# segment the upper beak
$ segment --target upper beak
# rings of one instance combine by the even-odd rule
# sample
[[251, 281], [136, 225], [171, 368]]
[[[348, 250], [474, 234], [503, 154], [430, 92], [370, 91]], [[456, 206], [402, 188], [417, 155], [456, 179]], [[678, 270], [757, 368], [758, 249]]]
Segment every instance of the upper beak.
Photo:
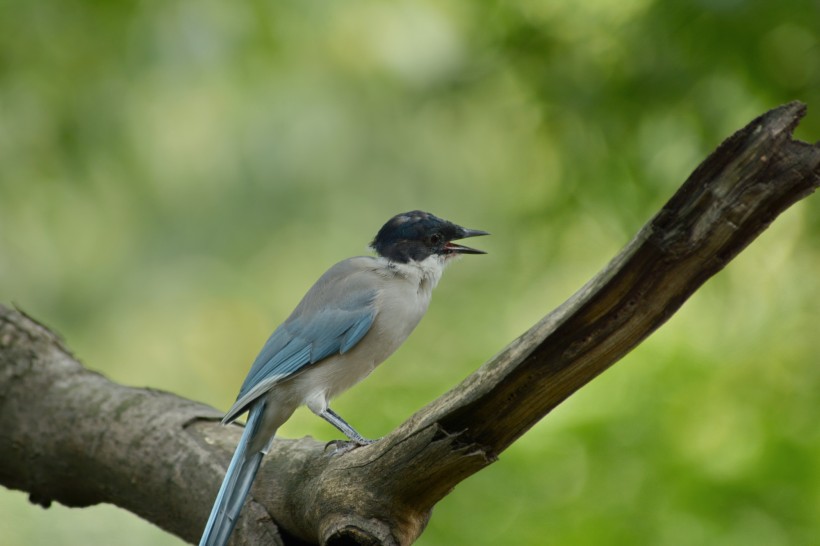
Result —
[[[461, 254], [485, 254], [487, 252], [451, 242], [449, 242], [444, 246], [449, 251]], [[485, 231], [462, 228], [457, 239], [462, 239], [472, 237], [488, 235], [491, 234]]]

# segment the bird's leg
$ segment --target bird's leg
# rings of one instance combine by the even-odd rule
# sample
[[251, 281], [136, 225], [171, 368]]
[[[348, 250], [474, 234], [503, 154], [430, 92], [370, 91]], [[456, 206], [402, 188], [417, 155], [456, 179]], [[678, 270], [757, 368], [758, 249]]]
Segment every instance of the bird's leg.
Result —
[[343, 433], [353, 442], [359, 445], [368, 445], [374, 443], [376, 440], [367, 439], [360, 435], [356, 430], [337, 414], [328, 407], [319, 412], [319, 416], [323, 418]]

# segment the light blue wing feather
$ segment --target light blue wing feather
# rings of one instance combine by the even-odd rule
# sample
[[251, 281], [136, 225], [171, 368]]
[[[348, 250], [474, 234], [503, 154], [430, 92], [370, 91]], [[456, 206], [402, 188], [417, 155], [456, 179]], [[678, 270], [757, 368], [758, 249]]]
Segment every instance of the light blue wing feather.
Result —
[[231, 421], [243, 413], [250, 403], [268, 389], [257, 392], [264, 385], [272, 385], [330, 356], [348, 352], [368, 333], [376, 316], [375, 301], [378, 291], [361, 276], [367, 272], [352, 268], [349, 260], [332, 267], [309, 291], [288, 319], [273, 332], [255, 360], [244, 382], [237, 398], [237, 402], [227, 413], [223, 422]]
[[347, 352], [355, 346], [369, 330], [375, 317], [375, 313], [370, 313], [370, 314], [360, 317], [345, 334], [342, 340], [339, 351], [342, 355]]

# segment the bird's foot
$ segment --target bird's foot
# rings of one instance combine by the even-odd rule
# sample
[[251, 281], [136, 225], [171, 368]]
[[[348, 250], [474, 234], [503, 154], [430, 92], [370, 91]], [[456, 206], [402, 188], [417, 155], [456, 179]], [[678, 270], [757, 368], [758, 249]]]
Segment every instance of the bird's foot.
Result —
[[327, 443], [325, 447], [326, 452], [332, 448], [329, 455], [334, 456], [344, 454], [354, 449], [375, 443], [379, 439], [373, 440], [360, 437], [353, 440], [333, 440]]

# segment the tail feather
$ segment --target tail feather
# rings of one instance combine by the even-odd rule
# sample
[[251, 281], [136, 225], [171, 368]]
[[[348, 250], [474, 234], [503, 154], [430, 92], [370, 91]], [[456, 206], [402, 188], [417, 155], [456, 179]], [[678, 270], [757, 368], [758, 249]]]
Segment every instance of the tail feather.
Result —
[[217, 496], [201, 539], [198, 546], [225, 546], [233, 530], [244, 502], [249, 492], [262, 460], [264, 452], [247, 453], [251, 441], [258, 431], [265, 407], [264, 400], [251, 406], [244, 432], [233, 456], [228, 469]]

